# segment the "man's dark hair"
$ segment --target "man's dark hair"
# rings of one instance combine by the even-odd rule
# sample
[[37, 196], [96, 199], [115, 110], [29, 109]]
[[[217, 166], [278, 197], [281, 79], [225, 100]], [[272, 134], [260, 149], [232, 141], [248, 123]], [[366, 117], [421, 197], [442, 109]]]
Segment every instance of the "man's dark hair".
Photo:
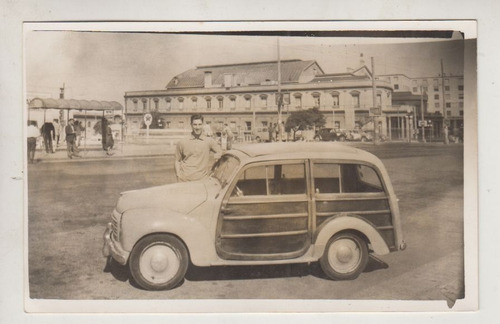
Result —
[[204, 119], [202, 115], [200, 114], [195, 114], [191, 116], [190, 121], [191, 119], [191, 124], [192, 124], [194, 120], [201, 120], [203, 122]]

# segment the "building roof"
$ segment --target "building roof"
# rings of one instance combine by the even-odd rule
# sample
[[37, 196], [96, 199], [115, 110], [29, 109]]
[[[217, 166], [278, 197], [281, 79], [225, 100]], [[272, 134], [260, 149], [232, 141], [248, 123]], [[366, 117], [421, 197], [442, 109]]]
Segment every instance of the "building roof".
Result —
[[89, 110], [95, 110], [99, 111], [110, 110], [123, 110], [123, 106], [119, 103], [115, 101], [108, 101], [86, 100], [64, 99], [40, 98], [33, 98], [29, 103], [29, 109], [66, 109]]
[[[267, 62], [259, 62], [236, 64], [201, 66], [184, 72], [176, 76], [168, 83], [167, 88], [204, 87], [205, 72], [211, 72], [212, 76], [212, 84], [215, 86], [224, 84], [224, 75], [229, 74], [233, 75], [233, 85], [259, 85], [266, 82], [277, 82], [278, 76], [277, 61], [269, 61]], [[285, 60], [280, 62], [281, 68], [281, 77], [282, 83], [289, 83], [298, 82], [301, 75], [307, 68], [316, 65], [318, 69], [318, 74], [325, 74], [319, 66], [314, 60], [305, 61], [299, 60]]]

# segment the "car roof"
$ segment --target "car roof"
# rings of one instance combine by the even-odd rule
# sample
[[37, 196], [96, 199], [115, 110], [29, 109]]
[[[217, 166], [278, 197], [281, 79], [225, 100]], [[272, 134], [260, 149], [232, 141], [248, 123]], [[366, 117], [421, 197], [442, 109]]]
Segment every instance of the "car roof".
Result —
[[349, 160], [360, 161], [366, 161], [376, 165], [381, 165], [380, 160], [372, 154], [360, 149], [337, 143], [327, 142], [275, 142], [277, 143], [245, 144], [238, 145], [228, 152], [237, 155], [240, 159], [245, 160], [250, 158], [253, 160], [259, 160], [298, 159], [310, 158], [319, 159]]

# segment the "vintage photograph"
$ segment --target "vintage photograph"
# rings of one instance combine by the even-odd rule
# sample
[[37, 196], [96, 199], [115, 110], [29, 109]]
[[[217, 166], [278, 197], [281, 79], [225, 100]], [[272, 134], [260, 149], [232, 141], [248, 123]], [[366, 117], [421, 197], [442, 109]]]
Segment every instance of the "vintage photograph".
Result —
[[[398, 309], [415, 310], [413, 304], [422, 302], [422, 310], [449, 309], [477, 294], [477, 274], [466, 251], [477, 247], [477, 234], [465, 235], [476, 226], [477, 214], [464, 212], [467, 198], [467, 163], [466, 148], [475, 147], [476, 85], [476, 40], [460, 29], [360, 31], [338, 29], [304, 30], [251, 29], [201, 30], [174, 28], [147, 30], [67, 24], [25, 24], [24, 40], [26, 167], [25, 246], [25, 304], [28, 312], [44, 312], [38, 302], [143, 300], [192, 302], [212, 300], [218, 303], [218, 312], [232, 311], [223, 301], [250, 300], [236, 308], [248, 312], [261, 310], [259, 301], [294, 305], [294, 311], [302, 311], [294, 302], [303, 301], [309, 310], [334, 311], [341, 305], [347, 310], [358, 302], [401, 302]], [[373, 310], [377, 308], [358, 306], [356, 310]], [[183, 311], [171, 305], [169, 311]]]

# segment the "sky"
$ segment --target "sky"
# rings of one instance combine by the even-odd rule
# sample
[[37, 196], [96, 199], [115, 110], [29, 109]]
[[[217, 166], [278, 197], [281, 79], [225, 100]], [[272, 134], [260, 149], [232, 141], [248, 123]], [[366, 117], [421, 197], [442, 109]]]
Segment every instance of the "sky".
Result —
[[277, 60], [279, 43], [280, 60], [293, 59], [316, 60], [325, 73], [345, 72], [349, 68], [359, 67], [362, 52], [366, 66], [371, 67], [371, 57], [374, 57], [375, 74], [404, 74], [410, 77], [437, 76], [440, 72], [442, 58], [445, 74], [463, 75], [464, 67], [463, 41], [439, 41], [424, 39], [385, 39], [314, 37], [278, 37], [250, 36], [190, 35], [145, 33], [58, 31], [30, 31], [25, 33], [25, 83], [27, 100], [34, 97], [59, 98], [59, 87], [65, 86], [65, 99], [78, 99], [116, 101], [122, 104], [125, 92], [143, 90], [162, 90], [175, 75], [198, 66]]

